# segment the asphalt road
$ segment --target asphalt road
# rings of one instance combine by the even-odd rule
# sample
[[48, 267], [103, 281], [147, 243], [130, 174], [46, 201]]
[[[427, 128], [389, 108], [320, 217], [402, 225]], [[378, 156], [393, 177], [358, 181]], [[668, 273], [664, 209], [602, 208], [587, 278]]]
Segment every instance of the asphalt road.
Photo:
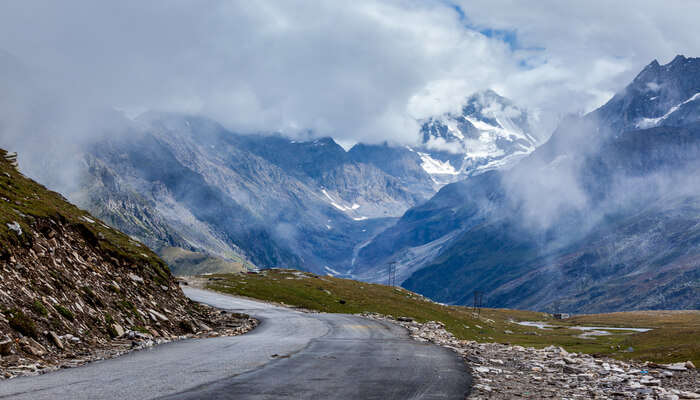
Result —
[[348, 315], [303, 313], [263, 303], [186, 287], [185, 292], [192, 299], [218, 307], [247, 313], [261, 320], [261, 324], [253, 331], [241, 336], [180, 341], [133, 353], [114, 359], [97, 362], [78, 368], [66, 369], [35, 377], [26, 377], [0, 382], [0, 399], [292, 399], [463, 399], [471, 383], [471, 378], [461, 360], [452, 351], [411, 340], [404, 329], [391, 324]]

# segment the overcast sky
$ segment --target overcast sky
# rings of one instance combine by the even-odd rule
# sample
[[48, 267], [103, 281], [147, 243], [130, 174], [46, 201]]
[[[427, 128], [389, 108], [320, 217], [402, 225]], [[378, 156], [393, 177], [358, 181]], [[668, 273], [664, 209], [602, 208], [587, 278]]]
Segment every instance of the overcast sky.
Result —
[[277, 131], [300, 137], [310, 130], [317, 136], [332, 136], [344, 142], [386, 140], [409, 143], [417, 139], [416, 119], [458, 108], [464, 97], [477, 90], [491, 88], [527, 107], [539, 109], [545, 117], [590, 110], [603, 103], [654, 58], [664, 64], [680, 53], [690, 56], [700, 56], [700, 1], [627, 1], [591, 0], [575, 2], [554, 0], [522, 1], [491, 0], [301, 1], [294, 0], [188, 1], [54, 1], [8, 0], [0, 3], [0, 49], [15, 58], [34, 77], [40, 90], [59, 95], [66, 109], [84, 112], [85, 108], [113, 107], [133, 113], [151, 109], [204, 114], [240, 132]]

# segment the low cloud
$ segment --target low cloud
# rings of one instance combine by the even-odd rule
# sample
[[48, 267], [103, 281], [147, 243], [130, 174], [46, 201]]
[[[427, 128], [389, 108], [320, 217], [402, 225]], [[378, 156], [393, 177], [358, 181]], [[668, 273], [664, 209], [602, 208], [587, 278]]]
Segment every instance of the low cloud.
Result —
[[[46, 124], [23, 134], [70, 137], [94, 134], [95, 116], [96, 110], [121, 110], [130, 116], [149, 109], [204, 114], [239, 132], [277, 131], [295, 137], [332, 136], [344, 143], [386, 141], [409, 144], [418, 140], [418, 119], [459, 109], [467, 95], [490, 87], [528, 107], [539, 109], [545, 132], [563, 115], [591, 110], [605, 101], [651, 59], [669, 60], [675, 53], [700, 54], [694, 16], [700, 14], [700, 3], [679, 1], [677, 6], [655, 2], [591, 2], [575, 5], [546, 0], [535, 4], [507, 1], [420, 1], [410, 0], [334, 2], [310, 1], [215, 1], [206, 4], [188, 1], [122, 1], [111, 4], [75, 0], [64, 2], [38, 1], [10, 1], [0, 4], [0, 48], [12, 56], [0, 58], [0, 63], [18, 63], [32, 82], [19, 89], [19, 98], [4, 98], [1, 105], [15, 119], [43, 119]], [[14, 79], [5, 65], [0, 65], [0, 80]], [[21, 125], [2, 121], [2, 137], [9, 137], [8, 125]]]

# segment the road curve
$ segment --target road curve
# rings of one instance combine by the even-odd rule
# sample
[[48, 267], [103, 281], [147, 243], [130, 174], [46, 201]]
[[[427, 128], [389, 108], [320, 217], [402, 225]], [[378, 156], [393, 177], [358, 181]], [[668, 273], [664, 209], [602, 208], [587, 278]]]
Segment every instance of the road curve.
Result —
[[263, 303], [192, 288], [184, 288], [185, 293], [192, 299], [218, 307], [247, 313], [259, 319], [262, 323], [253, 331], [241, 336], [188, 340], [166, 344], [113, 359], [92, 363], [82, 367], [62, 370], [39, 376], [0, 381], [0, 399], [334, 399], [463, 399], [472, 380], [460, 358], [449, 350], [411, 340], [404, 329], [392, 324], [349, 315], [303, 313]]

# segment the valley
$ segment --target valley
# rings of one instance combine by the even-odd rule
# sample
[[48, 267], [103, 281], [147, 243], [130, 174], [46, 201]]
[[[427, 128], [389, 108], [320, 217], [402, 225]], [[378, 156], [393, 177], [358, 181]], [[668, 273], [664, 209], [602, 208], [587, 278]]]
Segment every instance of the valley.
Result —
[[66, 399], [435, 400], [589, 399], [700, 400], [700, 80], [699, 0], [662, 1], [363, 0], [349, 1], [283, 0], [191, 2], [154, 0], [121, 2], [6, 0], [0, 2], [0, 400]]

